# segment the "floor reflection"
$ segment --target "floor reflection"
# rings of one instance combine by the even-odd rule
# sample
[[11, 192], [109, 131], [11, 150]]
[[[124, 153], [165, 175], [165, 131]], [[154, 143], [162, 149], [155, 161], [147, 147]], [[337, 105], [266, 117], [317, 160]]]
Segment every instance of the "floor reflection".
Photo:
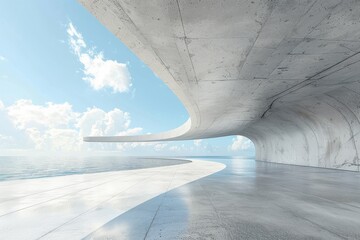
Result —
[[[169, 202], [171, 190], [175, 189], [224, 169], [225, 165], [215, 162], [197, 160], [189, 161], [169, 160], [179, 164], [164, 164], [160, 167], [149, 167], [141, 169], [72, 175], [0, 182], [0, 239], [28, 239], [81, 239], [100, 228], [100, 233], [114, 235], [120, 235], [114, 239], [134, 239], [142, 235], [140, 239], [144, 238], [149, 229], [158, 222], [157, 217], [163, 215], [162, 208], [168, 205], [182, 206], [183, 199], [175, 198]], [[119, 216], [125, 217], [125, 221], [120, 220], [110, 225], [115, 227], [102, 227]], [[183, 208], [183, 216], [189, 212], [187, 208]], [[180, 220], [186, 224], [187, 219]], [[182, 195], [186, 194], [182, 188]], [[158, 218], [165, 220], [165, 216]], [[135, 227], [136, 231], [131, 231]], [[129, 215], [133, 217], [126, 218]]]
[[254, 161], [253, 159], [231, 158], [207, 158], [206, 160], [224, 163], [227, 167], [221, 171], [170, 191], [143, 204], [119, 216], [86, 238], [88, 239], [327, 239], [360, 239], [360, 180], [359, 173], [316, 168], [293, 166]]

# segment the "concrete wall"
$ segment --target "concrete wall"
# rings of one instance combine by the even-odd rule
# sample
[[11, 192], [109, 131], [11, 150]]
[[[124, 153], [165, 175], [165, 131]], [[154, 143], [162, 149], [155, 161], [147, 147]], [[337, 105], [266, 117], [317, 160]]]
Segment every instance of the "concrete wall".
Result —
[[256, 159], [265, 161], [301, 165], [359, 171], [360, 161], [359, 162], [360, 140], [360, 89], [359, 84], [353, 84], [334, 91], [304, 100], [286, 107], [275, 109], [264, 119], [259, 121], [246, 131], [245, 135], [249, 137], [254, 143], [256, 148]]

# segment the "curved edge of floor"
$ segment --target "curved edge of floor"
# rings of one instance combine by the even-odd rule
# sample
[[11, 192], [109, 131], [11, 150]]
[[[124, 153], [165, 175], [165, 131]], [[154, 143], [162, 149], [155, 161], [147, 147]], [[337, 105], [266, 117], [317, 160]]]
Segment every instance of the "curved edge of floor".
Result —
[[[11, 201], [0, 202], [0, 235], [10, 239], [80, 239], [85, 237], [108, 222], [135, 207], [147, 201], [176, 188], [223, 170], [226, 166], [221, 163], [193, 159], [181, 158], [192, 162], [184, 164], [115, 172], [107, 172], [37, 179], [12, 181], [8, 186], [5, 182], [0, 183], [0, 190], [5, 195], [14, 195]], [[15, 198], [19, 192], [30, 191], [36, 189], [36, 194], [29, 194]], [[46, 218], [46, 224], [43, 223]]]

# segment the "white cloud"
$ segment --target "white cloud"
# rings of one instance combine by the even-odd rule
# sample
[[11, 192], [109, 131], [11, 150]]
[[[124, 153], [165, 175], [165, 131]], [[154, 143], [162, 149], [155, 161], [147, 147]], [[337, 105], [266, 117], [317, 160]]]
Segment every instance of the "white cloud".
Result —
[[159, 143], [154, 146], [154, 150], [157, 152], [164, 150], [168, 145], [169, 144], [163, 143]]
[[68, 26], [67, 31], [69, 38], [69, 44], [72, 49], [79, 59], [79, 60], [83, 65], [84, 69], [83, 70], [85, 75], [82, 79], [90, 83], [95, 90], [99, 90], [105, 88], [111, 88], [115, 92], [127, 92], [132, 85], [131, 81], [131, 77], [126, 64], [124, 63], [120, 63], [115, 60], [106, 60], [102, 52], [96, 53], [92, 50], [88, 49], [85, 41], [81, 33], [78, 32], [71, 22], [70, 22]]
[[4, 109], [5, 107], [4, 103], [0, 100], [0, 110]]
[[35, 149], [42, 150], [50, 150], [73, 151], [79, 151], [81, 147], [81, 138], [78, 131], [74, 129], [62, 129], [52, 128], [44, 130], [41, 130], [37, 128], [25, 128], [25, 132], [29, 138], [34, 144]]
[[41, 150], [56, 150], [75, 151], [91, 149], [108, 149], [112, 147], [116, 148], [115, 144], [97, 144], [87, 145], [83, 143], [82, 136], [101, 135], [133, 135], [141, 132], [143, 128], [130, 128], [131, 121], [130, 114], [117, 108], [107, 112], [96, 107], [90, 108], [83, 112], [77, 112], [73, 111], [72, 106], [68, 103], [59, 104], [47, 103], [44, 105], [36, 105], [30, 100], [26, 100], [22, 99], [17, 101], [13, 104], [4, 109], [7, 117], [12, 123], [16, 130], [24, 133], [34, 148]]
[[197, 147], [201, 146], [202, 140], [203, 139], [196, 139], [198, 140], [194, 140], [194, 145]]
[[38, 105], [34, 105], [31, 100], [26, 100], [22, 99], [17, 101], [12, 105], [7, 108], [9, 117], [13, 120], [13, 122], [17, 128], [21, 129], [25, 129], [33, 127], [41, 128], [42, 127], [49, 128], [68, 127], [71, 122], [76, 119], [77, 113], [72, 111], [72, 106], [68, 103], [59, 104], [55, 104], [50, 102], [44, 106]]
[[233, 151], [246, 150], [250, 150], [248, 149], [252, 148], [253, 144], [250, 139], [247, 138], [242, 136], [236, 136], [236, 138], [233, 138], [232, 143], [230, 146], [230, 149]]
[[[135, 131], [129, 128], [131, 120], [130, 118], [130, 114], [126, 112], [121, 111], [120, 109], [116, 108], [106, 113], [104, 110], [94, 107], [93, 108], [89, 108], [86, 112], [82, 113], [78, 120], [76, 125], [80, 130], [81, 134], [85, 136], [91, 136], [114, 135], [120, 135], [124, 134], [124, 135]], [[140, 127], [140, 131], [142, 130]]]
[[113, 60], [104, 60], [103, 53], [92, 56], [88, 54], [81, 54], [80, 59], [84, 66], [84, 70], [85, 76], [83, 79], [89, 82], [92, 87], [96, 90], [108, 87], [112, 88], [114, 92], [127, 92], [131, 86], [131, 77], [126, 65]]
[[82, 35], [82, 34], [77, 31], [71, 22], [68, 25], [67, 31], [69, 38], [69, 43], [72, 48], [77, 55], [80, 56], [82, 51], [82, 48], [86, 48], [87, 47]]
[[5, 61], [7, 59], [5, 57], [0, 55], [0, 61]]

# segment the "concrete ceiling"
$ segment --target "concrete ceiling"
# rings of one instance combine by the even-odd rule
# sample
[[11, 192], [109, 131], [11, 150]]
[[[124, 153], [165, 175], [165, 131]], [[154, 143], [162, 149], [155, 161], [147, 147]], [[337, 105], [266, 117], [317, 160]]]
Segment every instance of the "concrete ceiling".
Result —
[[149, 141], [205, 138], [241, 134], [256, 138], [256, 129], [274, 113], [287, 109], [305, 99], [313, 98], [358, 83], [360, 72], [359, 57], [360, 45], [360, 5], [359, 1], [323, 0], [290, 0], [286, 1], [250, 0], [202, 0], [150, 0], [146, 1], [134, 0], [79, 0], [83, 5], [106, 27], [124, 43], [167, 84], [183, 103], [191, 117], [183, 126], [165, 133], [140, 136], [84, 137], [84, 141]]

